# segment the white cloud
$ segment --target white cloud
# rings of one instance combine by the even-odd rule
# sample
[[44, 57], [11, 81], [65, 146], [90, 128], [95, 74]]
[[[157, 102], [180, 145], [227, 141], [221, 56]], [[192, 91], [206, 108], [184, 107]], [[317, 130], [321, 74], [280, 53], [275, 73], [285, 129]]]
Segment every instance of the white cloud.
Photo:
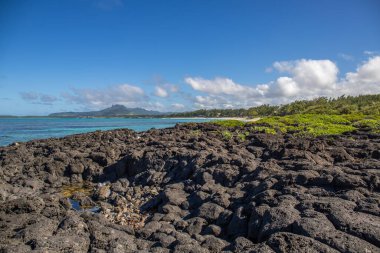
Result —
[[210, 108], [219, 106], [220, 107], [223, 102], [225, 102], [223, 98], [223, 101], [214, 96], [196, 96], [195, 99], [195, 104], [197, 107], [204, 108]]
[[310, 99], [319, 96], [331, 96], [336, 88], [337, 77], [339, 70], [335, 63], [329, 60], [312, 60], [300, 59], [302, 60], [274, 62], [273, 67], [281, 73], [289, 74], [289, 76], [281, 76], [276, 80], [269, 83], [269, 88], [266, 96], [273, 99], [278, 98], [276, 102], [281, 100], [286, 102], [297, 99]]
[[127, 84], [122, 84], [120, 85], [110, 86], [104, 89], [74, 89], [69, 93], [63, 93], [62, 96], [68, 101], [89, 108], [96, 109], [100, 109], [104, 108], [113, 104], [122, 104], [130, 107], [134, 107], [142, 105], [146, 100], [146, 96], [144, 91], [139, 87]]
[[284, 96], [289, 97], [297, 95], [299, 93], [300, 89], [297, 84], [292, 78], [286, 77], [281, 77], [277, 79], [277, 83], [278, 87], [281, 92], [281, 94], [286, 95]]
[[189, 77], [184, 80], [188, 84], [195, 90], [203, 92], [214, 95], [225, 95], [237, 98], [245, 98], [254, 96], [263, 95], [267, 91], [268, 87], [267, 85], [258, 85], [255, 87], [241, 85], [236, 83], [232, 80], [227, 78], [222, 78], [218, 77], [212, 80], [209, 80], [198, 77], [193, 78]]
[[288, 74], [281, 76], [275, 80], [267, 83], [254, 86], [243, 85], [236, 83], [231, 79], [227, 78], [217, 78], [209, 80], [198, 77], [195, 78], [189, 77], [184, 80], [195, 90], [206, 95], [199, 95], [194, 98], [194, 106], [202, 108], [212, 108], [243, 107], [254, 106], [265, 103], [286, 103], [300, 99], [311, 99], [320, 96], [334, 97], [344, 95], [354, 95], [380, 93], [380, 55], [369, 59], [358, 67], [355, 72], [348, 72], [343, 79], [338, 80], [339, 69], [335, 63], [329, 60], [311, 60], [303, 59], [292, 61], [281, 61], [273, 63], [273, 69], [277, 70], [280, 74]]
[[218, 77], [212, 80], [209, 80], [198, 77], [193, 78], [189, 77], [184, 80], [188, 84], [195, 90], [208, 94], [208, 96], [196, 96], [194, 99], [194, 103], [195, 107], [200, 108], [223, 108], [242, 107], [246, 107], [256, 103], [256, 99], [258, 98], [263, 99], [264, 94], [269, 90], [269, 86], [266, 84], [257, 85], [254, 87], [246, 85], [242, 85], [234, 82], [233, 80], [226, 78], [222, 78]]
[[380, 56], [370, 58], [367, 62], [365, 62], [357, 68], [355, 72], [348, 72], [345, 77], [338, 85], [337, 91], [341, 94], [351, 95], [355, 95], [359, 93], [362, 94], [367, 94], [380, 93]]
[[213, 80], [209, 80], [197, 77], [193, 78], [189, 77], [185, 79], [186, 84], [187, 83], [195, 90], [201, 91], [212, 94], [223, 94], [232, 95], [243, 92], [249, 89], [250, 88], [234, 83], [231, 79], [225, 78], [220, 78], [218, 77]]
[[154, 94], [159, 97], [168, 97], [169, 94], [168, 93], [165, 89], [159, 86], [156, 86], [155, 88], [155, 92]]
[[[329, 93], [329, 90], [334, 89], [336, 83], [338, 72], [336, 64], [329, 60], [310, 60], [302, 59], [300, 60], [294, 61], [274, 62], [273, 67], [279, 71], [291, 74], [291, 77], [281, 77], [277, 79], [276, 83], [281, 94], [288, 97], [291, 96], [311, 96], [322, 93]], [[272, 91], [276, 94], [276, 91]]]
[[369, 83], [372, 84], [380, 82], [380, 56], [375, 57], [369, 59], [369, 60], [359, 67], [357, 69], [354, 73], [350, 72], [346, 74], [346, 79], [351, 82]]

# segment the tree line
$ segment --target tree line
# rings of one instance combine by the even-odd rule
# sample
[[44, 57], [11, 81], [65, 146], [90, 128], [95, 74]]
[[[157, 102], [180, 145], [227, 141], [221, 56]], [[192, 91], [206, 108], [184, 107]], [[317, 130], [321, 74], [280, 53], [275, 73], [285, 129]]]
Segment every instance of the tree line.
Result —
[[356, 113], [368, 115], [380, 115], [380, 94], [375, 95], [342, 96], [335, 98], [320, 97], [312, 100], [301, 100], [283, 105], [270, 105], [266, 104], [259, 106], [246, 109], [212, 109], [208, 110], [204, 109], [188, 112], [176, 113], [169, 115], [173, 117], [246, 117], [275, 116], [281, 116], [297, 114], [327, 114], [332, 115], [339, 114], [352, 114]]

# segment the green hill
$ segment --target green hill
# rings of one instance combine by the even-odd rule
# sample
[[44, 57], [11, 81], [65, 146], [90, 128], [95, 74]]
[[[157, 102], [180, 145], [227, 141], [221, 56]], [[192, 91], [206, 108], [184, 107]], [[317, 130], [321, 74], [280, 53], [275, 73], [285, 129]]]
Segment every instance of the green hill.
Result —
[[69, 112], [53, 113], [48, 115], [51, 117], [113, 117], [134, 116], [152, 116], [163, 115], [163, 113], [156, 111], [152, 111], [141, 108], [128, 108], [122, 105], [113, 105], [110, 107], [99, 111], [79, 112]]

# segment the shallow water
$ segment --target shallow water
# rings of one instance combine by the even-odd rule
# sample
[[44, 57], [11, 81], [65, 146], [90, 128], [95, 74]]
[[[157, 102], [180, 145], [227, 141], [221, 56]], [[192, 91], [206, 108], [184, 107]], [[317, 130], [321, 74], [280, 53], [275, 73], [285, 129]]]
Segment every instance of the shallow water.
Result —
[[213, 119], [182, 119], [160, 118], [56, 118], [36, 117], [34, 118], [0, 118], [0, 146], [4, 146], [16, 142], [21, 142], [36, 139], [41, 139], [53, 137], [61, 137], [72, 134], [83, 133], [99, 130], [109, 130], [121, 128], [128, 128], [137, 131], [144, 131], [153, 128], [162, 128], [174, 126], [176, 123], [191, 122], [206, 122]]
[[69, 203], [70, 201], [71, 206], [74, 210], [83, 212], [86, 211], [94, 213], [96, 213], [100, 212], [101, 208], [99, 206], [95, 206], [88, 208], [82, 208], [79, 202], [79, 201], [69, 198], [68, 197]]

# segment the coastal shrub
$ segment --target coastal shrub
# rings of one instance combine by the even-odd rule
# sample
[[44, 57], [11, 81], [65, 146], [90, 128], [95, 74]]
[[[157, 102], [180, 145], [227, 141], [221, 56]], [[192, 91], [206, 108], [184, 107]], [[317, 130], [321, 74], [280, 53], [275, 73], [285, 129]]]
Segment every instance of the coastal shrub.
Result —
[[[305, 114], [294, 114], [296, 115], [281, 116], [283, 117], [277, 116], [267, 117], [252, 123], [254, 125], [253, 129], [257, 131], [269, 133], [274, 133], [278, 132], [287, 133], [291, 133], [300, 136], [311, 136], [330, 135], [341, 134], [347, 132], [352, 131], [356, 129], [356, 127], [352, 125], [351, 121], [345, 117], [341, 115], [327, 115]], [[360, 120], [360, 117], [351, 117], [350, 119]]]
[[269, 134], [276, 134], [276, 130], [274, 128], [262, 126], [255, 126], [251, 128], [252, 131], [257, 132], [261, 132]]
[[334, 135], [341, 134], [343, 133], [352, 131], [356, 129], [356, 128], [350, 125], [334, 124], [317, 124], [307, 127], [307, 128], [305, 132], [300, 131], [302, 132], [299, 133], [313, 136], [330, 135]]
[[362, 114], [356, 114], [352, 113], [354, 114], [349, 114], [343, 115], [341, 116], [350, 122], [352, 123], [358, 121], [362, 120], [367, 116], [365, 116]]
[[212, 121], [212, 123], [214, 123], [220, 126], [227, 127], [241, 127], [245, 125], [245, 122], [237, 120], [218, 120], [216, 121]]
[[233, 136], [233, 135], [230, 131], [226, 130], [225, 130], [221, 132], [223, 138], [228, 140], [232, 138]]
[[358, 121], [353, 124], [355, 127], [362, 128], [369, 128], [373, 131], [376, 132], [380, 132], [380, 120], [378, 119], [363, 119]]
[[250, 134], [248, 133], [250, 132], [246, 131], [243, 133], [238, 132], [237, 134], [237, 138], [241, 141], [245, 141], [247, 136]]
[[[380, 133], [380, 115], [367, 115], [359, 113], [355, 113], [351, 114], [338, 115], [316, 114], [298, 114], [282, 116], [271, 116], [262, 118], [257, 121], [247, 123], [235, 120], [218, 121], [214, 123], [227, 128], [232, 127], [237, 127], [250, 126], [250, 131], [270, 134], [283, 133], [289, 133], [298, 136], [308, 136], [337, 135], [353, 131], [357, 129], [364, 128], [370, 129], [373, 132]], [[243, 142], [249, 134], [239, 132], [240, 130], [236, 129], [232, 132], [228, 131], [222, 131], [223, 138], [228, 139], [235, 137]]]

